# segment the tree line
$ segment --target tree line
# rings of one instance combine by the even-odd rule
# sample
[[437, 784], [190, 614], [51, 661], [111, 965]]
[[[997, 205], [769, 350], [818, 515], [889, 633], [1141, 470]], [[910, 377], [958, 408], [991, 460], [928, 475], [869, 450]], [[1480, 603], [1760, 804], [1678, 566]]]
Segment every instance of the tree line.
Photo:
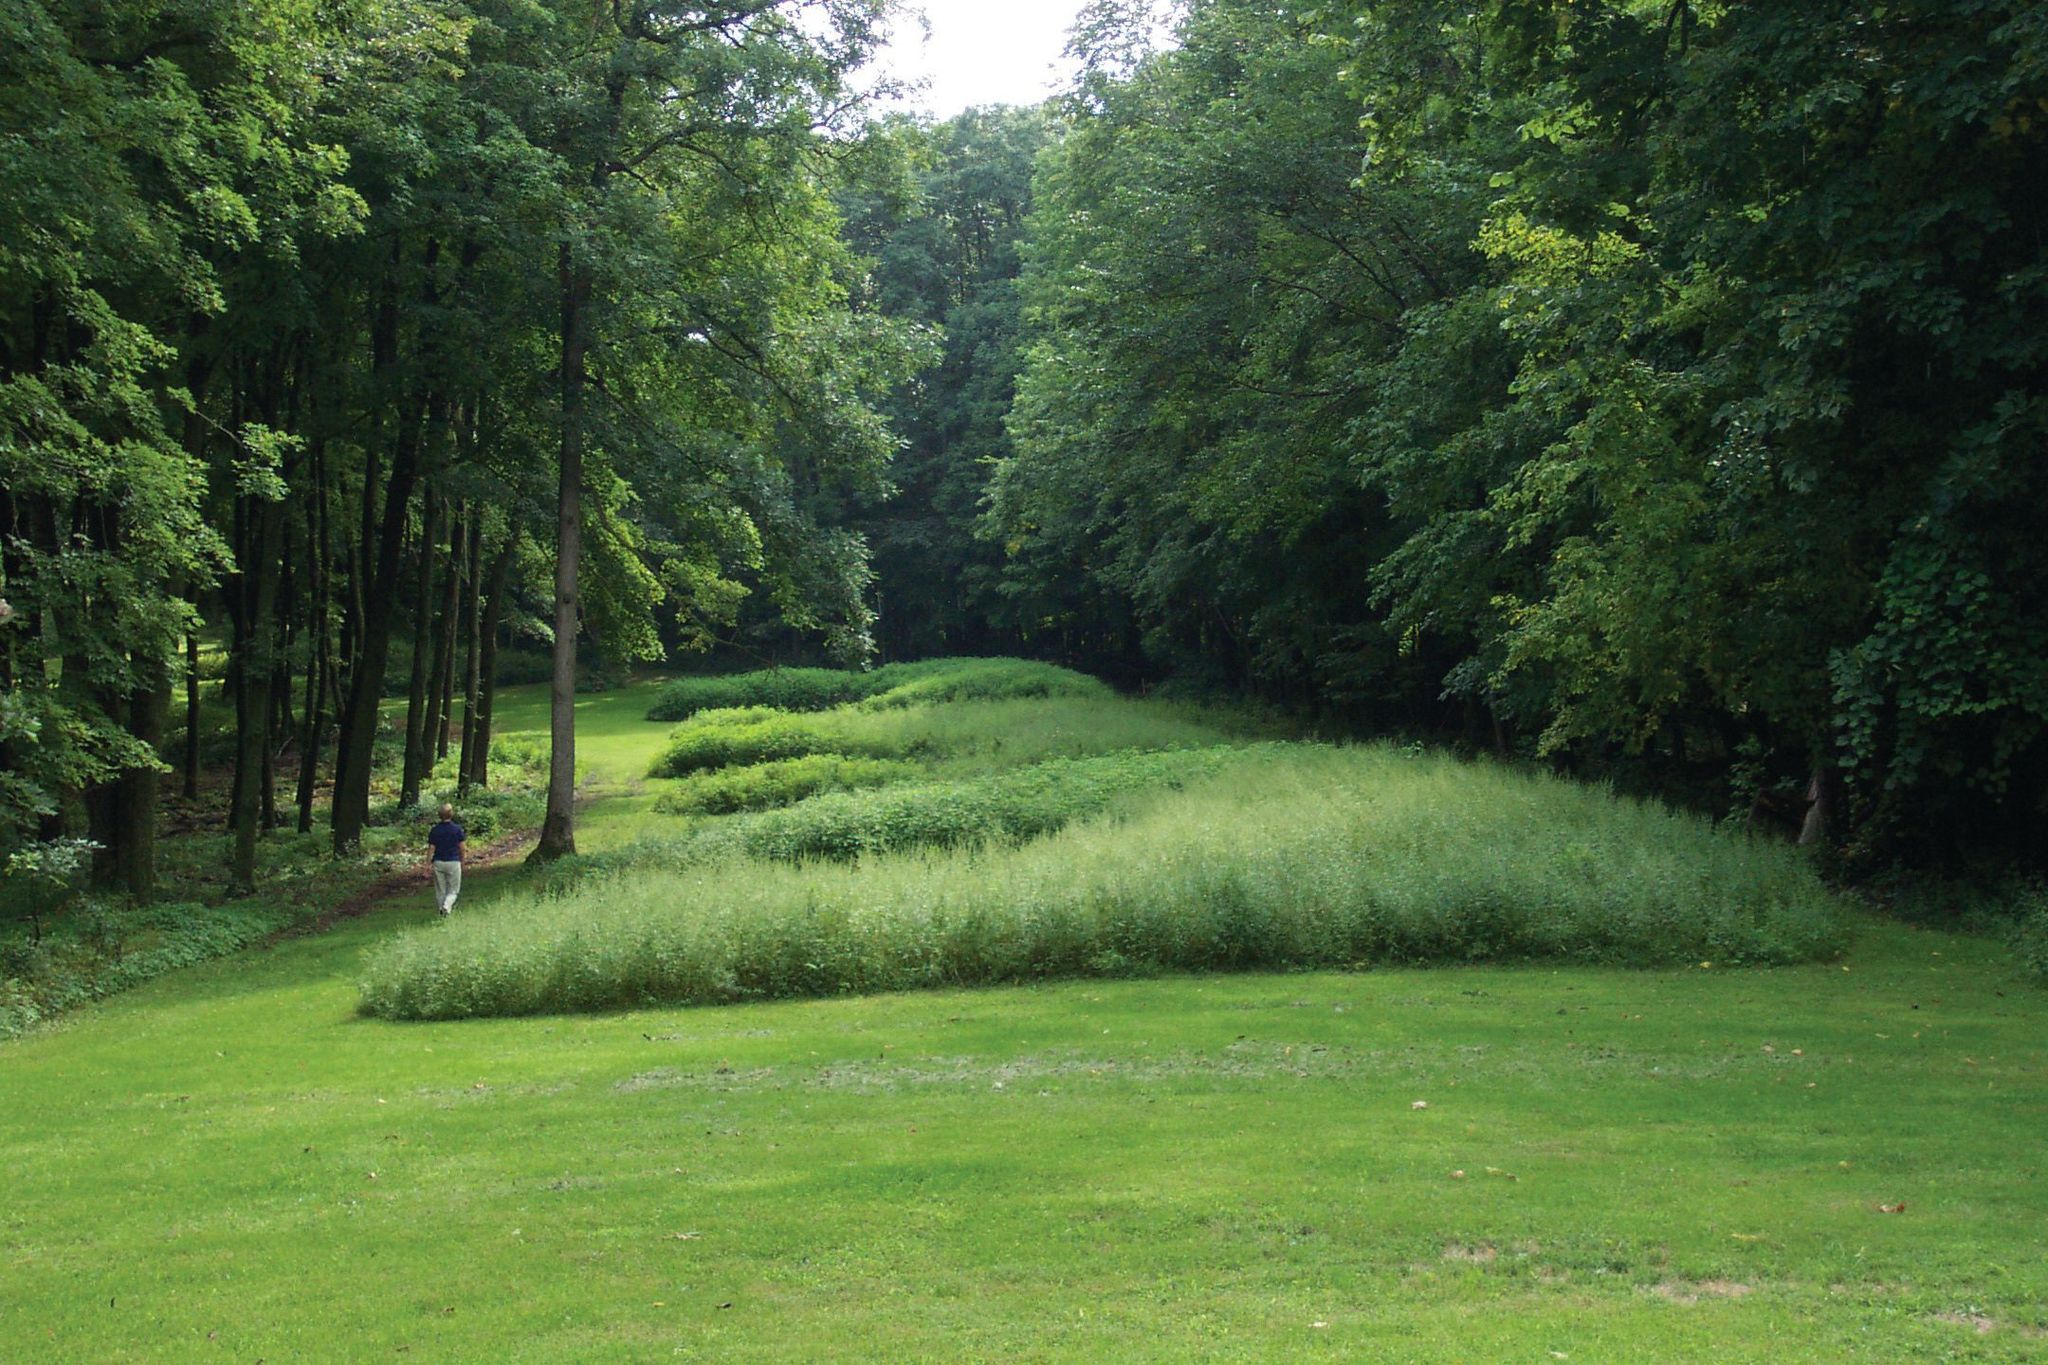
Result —
[[[715, 636], [750, 591], [856, 656], [867, 647], [866, 568], [852, 535], [815, 522], [813, 500], [877, 488], [892, 440], [874, 401], [906, 375], [922, 344], [907, 327], [850, 306], [857, 268], [838, 235], [834, 193], [885, 170], [849, 77], [883, 36], [883, 0], [717, 0], [699, 5], [548, 0], [21, 0], [0, 17], [0, 693], [0, 854], [64, 835], [93, 841], [101, 880], [151, 893], [161, 776], [175, 762], [190, 793], [201, 769], [201, 631], [223, 636], [234, 733], [230, 804], [235, 882], [253, 883], [258, 837], [287, 809], [309, 829], [322, 791], [337, 852], [355, 849], [368, 819], [379, 707], [403, 670], [405, 719], [401, 806], [451, 752], [464, 787], [489, 781], [493, 650], [519, 606], [552, 648], [553, 740], [544, 857], [573, 851], [574, 698], [579, 633], [628, 661]], [[184, 753], [167, 752], [183, 681]]]
[[2031, 846], [2048, 790], [2048, 544], [2044, 544], [2048, 25], [2024, 0], [1729, 5], [1700, 0], [1091, 1], [1073, 32], [1074, 88], [1041, 109], [981, 109], [944, 122], [878, 114], [855, 77], [890, 23], [889, 0], [22, 0], [0, 16], [0, 853], [68, 835], [95, 841], [101, 878], [147, 893], [163, 773], [198, 781], [201, 648], [225, 647], [235, 877], [248, 885], [263, 830], [326, 811], [337, 852], [363, 836], [380, 703], [404, 697], [401, 805], [447, 760], [465, 784], [488, 782], [494, 652], [513, 629], [551, 642], [552, 761], [543, 857], [572, 850], [577, 641], [620, 663], [718, 641], [844, 658], [1018, 651], [1191, 692], [1255, 693], [1365, 730], [1441, 737], [1781, 825], [1868, 861]]
[[[1176, 6], [1173, 42], [1148, 46], [1161, 6], [1109, 0], [1087, 7], [1073, 44], [1082, 72], [1045, 134], [1001, 288], [951, 266], [980, 354], [1003, 357], [1000, 422], [978, 416], [994, 376], [919, 391], [929, 503], [876, 518], [881, 588], [968, 637], [1002, 636], [1103, 669], [1322, 707], [1361, 729], [1438, 735], [1784, 826], [1866, 862], [2036, 848], [2048, 785], [2048, 459], [2048, 251], [2048, 20], [2025, 0], [1730, 5], [1691, 0], [1369, 0], [1297, 6], [1206, 0]], [[879, 262], [915, 260], [934, 229], [914, 213], [893, 228]], [[936, 139], [944, 182], [996, 163], [954, 153], [958, 129]], [[977, 220], [932, 200], [955, 239]]]

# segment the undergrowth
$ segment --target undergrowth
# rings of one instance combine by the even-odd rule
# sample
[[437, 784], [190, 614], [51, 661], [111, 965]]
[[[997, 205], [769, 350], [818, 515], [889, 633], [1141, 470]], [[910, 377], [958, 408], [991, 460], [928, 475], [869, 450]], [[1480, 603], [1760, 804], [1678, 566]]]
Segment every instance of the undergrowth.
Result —
[[11, 1036], [50, 1016], [129, 988], [173, 970], [217, 958], [250, 945], [304, 916], [304, 908], [282, 901], [253, 899], [212, 906], [184, 903], [158, 903], [131, 909], [95, 907], [67, 919], [59, 929], [35, 943], [17, 940], [0, 945], [0, 1037]]
[[630, 877], [592, 878], [565, 893], [396, 937], [368, 958], [360, 999], [365, 1012], [402, 1019], [506, 1015], [1167, 971], [1529, 959], [1635, 964], [1791, 962], [1833, 956], [1846, 945], [1845, 918], [1796, 850], [1717, 832], [1702, 821], [1555, 779], [1392, 750], [1302, 747], [1145, 803], [1124, 819], [1087, 821], [1027, 844], [878, 856], [852, 866], [816, 863], [796, 867], [733, 857], [679, 870], [642, 865]]

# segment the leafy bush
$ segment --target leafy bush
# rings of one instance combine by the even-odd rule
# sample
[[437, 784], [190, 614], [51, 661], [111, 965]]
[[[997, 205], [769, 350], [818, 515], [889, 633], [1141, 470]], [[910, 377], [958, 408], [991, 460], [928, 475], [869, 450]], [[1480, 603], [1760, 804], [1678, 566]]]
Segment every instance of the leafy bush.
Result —
[[529, 787], [495, 787], [475, 789], [466, 797], [460, 797], [452, 787], [430, 795], [422, 803], [422, 814], [413, 821], [419, 832], [416, 842], [423, 849], [426, 843], [425, 831], [438, 821], [438, 807], [444, 800], [457, 807], [457, 821], [463, 825], [473, 855], [487, 841], [501, 837], [509, 832], [536, 827], [545, 816], [545, 792]]
[[761, 707], [709, 710], [676, 727], [649, 776], [674, 777], [739, 764], [755, 764], [819, 754], [934, 761], [976, 756], [992, 767], [1012, 767], [1056, 756], [1076, 757], [1133, 749], [1208, 746], [1230, 738], [1216, 718], [1116, 698], [1050, 697], [867, 709], [847, 708], [803, 716]]
[[654, 809], [666, 814], [723, 815], [784, 807], [825, 792], [861, 790], [915, 778], [925, 771], [918, 765], [903, 760], [855, 758], [831, 754], [816, 754], [750, 766], [696, 772], [657, 799]]
[[[935, 701], [1019, 697], [1110, 695], [1106, 685], [1083, 674], [1037, 662], [1000, 658], [931, 660], [893, 664], [866, 671], [813, 668], [778, 668], [741, 674], [677, 679], [665, 687], [648, 713], [649, 720], [684, 720], [705, 711], [761, 706], [792, 712], [820, 711], [874, 697], [881, 705], [911, 705]], [[901, 699], [890, 703], [879, 699], [897, 693]]]
[[1828, 957], [1845, 946], [1845, 919], [1797, 850], [1715, 831], [1702, 821], [1558, 780], [1381, 749], [1293, 749], [1158, 799], [1120, 821], [1092, 820], [1030, 844], [883, 856], [847, 866], [724, 859], [682, 870], [636, 866], [632, 876], [588, 879], [553, 902], [536, 902], [394, 938], [369, 958], [361, 996], [366, 1012], [405, 1019], [528, 1013], [1003, 982], [1136, 971], [1350, 966], [1365, 963], [1537, 958], [1636, 964], [1788, 962]]
[[552, 680], [553, 662], [551, 651], [544, 648], [512, 646], [500, 648], [496, 653], [494, 672], [496, 685], [501, 688], [546, 684]]

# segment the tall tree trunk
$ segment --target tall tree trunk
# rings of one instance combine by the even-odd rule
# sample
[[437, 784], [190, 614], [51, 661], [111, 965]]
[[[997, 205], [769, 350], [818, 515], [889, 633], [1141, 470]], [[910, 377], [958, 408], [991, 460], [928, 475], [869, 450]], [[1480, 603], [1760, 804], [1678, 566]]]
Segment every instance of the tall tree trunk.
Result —
[[462, 670], [463, 692], [463, 715], [458, 758], [458, 792], [465, 796], [469, 790], [478, 700], [480, 653], [479, 629], [481, 618], [482, 578], [484, 567], [482, 560], [482, 515], [481, 508], [471, 522], [468, 558], [470, 569], [464, 612], [466, 646]]
[[[330, 820], [336, 854], [354, 853], [367, 815], [371, 755], [384, 670], [388, 660], [391, 593], [396, 590], [400, 544], [393, 537], [394, 518], [400, 537], [416, 471], [417, 415], [393, 393], [397, 371], [400, 316], [396, 291], [403, 244], [395, 235], [370, 330], [372, 391], [370, 395], [358, 527], [348, 556], [350, 593], [343, 630], [348, 661], [346, 693], [338, 692], [338, 720]], [[386, 440], [388, 407], [395, 403], [399, 409], [391, 440], [393, 462], [381, 523], [376, 511], [380, 456]]]
[[1826, 843], [1838, 821], [1843, 785], [1840, 770], [1831, 764], [1821, 763], [1815, 766], [1807, 793], [1808, 806], [1797, 842], [1803, 847]]
[[283, 504], [268, 500], [253, 500], [246, 513], [248, 555], [242, 560], [237, 592], [242, 598], [237, 668], [237, 749], [234, 769], [231, 886], [238, 893], [254, 892], [256, 849], [263, 806], [265, 776], [270, 767], [275, 603], [278, 589], [277, 558]]
[[307, 545], [309, 565], [308, 650], [304, 712], [299, 739], [299, 769], [296, 792], [297, 828], [302, 835], [313, 829], [313, 804], [328, 695], [330, 671], [328, 594], [330, 590], [329, 553], [326, 508], [328, 494], [324, 447], [316, 441], [311, 450], [312, 500], [308, 508]]
[[362, 828], [367, 822], [373, 748], [382, 683], [389, 652], [393, 602], [398, 592], [405, 526], [420, 459], [419, 426], [424, 414], [424, 402], [415, 399], [401, 415], [374, 562], [374, 580], [363, 596], [361, 647], [350, 681], [337, 744], [337, 773], [330, 820], [336, 854], [353, 854], [360, 846]]
[[429, 490], [423, 493], [422, 528], [419, 544], [414, 607], [413, 650], [406, 713], [406, 736], [399, 801], [401, 811], [417, 806], [421, 782], [426, 764], [424, 739], [428, 673], [434, 648], [434, 569], [441, 522], [442, 501]]
[[[148, 900], [155, 894], [155, 853], [162, 775], [154, 769], [135, 769], [123, 774], [118, 786], [119, 824], [125, 833], [117, 849], [117, 876], [121, 885], [138, 900]], [[128, 726], [134, 736], [155, 750], [162, 744], [171, 691], [170, 671], [159, 659], [144, 662], [145, 685], [129, 698]]]
[[510, 536], [494, 561], [479, 630], [481, 648], [478, 667], [477, 712], [471, 743], [470, 762], [465, 766], [466, 780], [471, 787], [486, 788], [489, 784], [489, 760], [495, 699], [497, 645], [510, 568], [517, 541], [517, 535]]
[[460, 610], [465, 580], [466, 511], [461, 511], [449, 521], [448, 556], [436, 635], [432, 698], [427, 713], [428, 729], [423, 738], [423, 755], [426, 759], [425, 770], [430, 772], [437, 761], [447, 754], [447, 725], [452, 699], [455, 663], [460, 627]]
[[200, 759], [201, 693], [199, 671], [199, 643], [196, 628], [187, 631], [185, 638], [185, 680], [186, 726], [182, 795], [189, 800], [197, 800]]
[[269, 636], [273, 662], [268, 690], [269, 701], [264, 714], [264, 739], [260, 789], [259, 835], [266, 836], [277, 825], [276, 774], [281, 738], [291, 730], [291, 683], [290, 656], [293, 640], [290, 626], [297, 579], [293, 571], [288, 521], [282, 508], [279, 513], [281, 565]]
[[550, 699], [551, 748], [546, 816], [539, 841], [529, 859], [543, 863], [574, 853], [575, 722], [574, 708], [579, 622], [578, 577], [580, 550], [587, 312], [591, 283], [586, 271], [575, 262], [569, 243], [560, 246], [558, 272], [561, 294], [561, 413], [553, 647]]

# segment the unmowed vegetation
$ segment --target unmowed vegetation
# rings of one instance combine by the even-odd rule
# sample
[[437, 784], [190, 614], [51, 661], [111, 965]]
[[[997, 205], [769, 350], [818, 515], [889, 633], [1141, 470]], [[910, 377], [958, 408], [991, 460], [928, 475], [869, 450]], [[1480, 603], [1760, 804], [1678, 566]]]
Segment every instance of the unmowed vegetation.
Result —
[[[1270, 745], [1254, 749], [1213, 748], [1121, 753], [1076, 759], [1058, 758], [984, 776], [920, 782], [877, 790], [833, 792], [783, 808], [752, 812], [735, 819], [702, 822], [675, 836], [641, 840], [606, 859], [611, 868], [694, 866], [740, 856], [794, 864], [814, 860], [849, 861], [868, 855], [919, 848], [970, 848], [1003, 843], [1019, 843], [1242, 766], [1279, 750]], [[590, 864], [570, 872], [581, 877]]]
[[1114, 698], [1060, 696], [1037, 699], [981, 700], [953, 703], [926, 703], [872, 709], [856, 704], [814, 714], [795, 714], [761, 706], [704, 711], [676, 728], [648, 772], [654, 777], [684, 777], [696, 772], [822, 754], [882, 759], [949, 760], [1004, 766], [1125, 750], [1205, 746], [1252, 728], [1233, 717]]
[[858, 701], [879, 709], [927, 703], [1060, 696], [1107, 697], [1110, 689], [1093, 677], [1053, 665], [1018, 658], [928, 660], [893, 664], [863, 671], [805, 667], [776, 668], [738, 674], [678, 679], [666, 685], [647, 714], [651, 720], [683, 720], [705, 711], [760, 707], [796, 712], [824, 710]]
[[1844, 917], [1794, 850], [1717, 832], [1703, 822], [1568, 782], [1384, 747], [1338, 748], [1302, 744], [1155, 756], [1145, 782], [1140, 758], [1024, 769], [1017, 776], [816, 799], [684, 838], [680, 849], [627, 851], [624, 875], [596, 876], [482, 919], [401, 936], [368, 958], [361, 999], [365, 1011], [398, 1019], [539, 1013], [1158, 972], [1535, 959], [1639, 965], [1782, 963], [1830, 957], [1847, 943]]

